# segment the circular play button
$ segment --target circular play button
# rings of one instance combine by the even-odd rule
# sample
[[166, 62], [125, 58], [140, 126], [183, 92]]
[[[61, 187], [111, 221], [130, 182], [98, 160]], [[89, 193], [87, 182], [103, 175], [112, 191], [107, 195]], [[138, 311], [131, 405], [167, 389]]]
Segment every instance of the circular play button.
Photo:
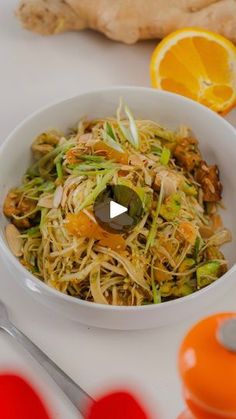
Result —
[[94, 214], [97, 221], [102, 228], [107, 231], [113, 233], [118, 233], [122, 234], [131, 230], [138, 224], [142, 216], [143, 208], [141, 200], [137, 193], [132, 189], [123, 185], [108, 185], [97, 197], [94, 204]]

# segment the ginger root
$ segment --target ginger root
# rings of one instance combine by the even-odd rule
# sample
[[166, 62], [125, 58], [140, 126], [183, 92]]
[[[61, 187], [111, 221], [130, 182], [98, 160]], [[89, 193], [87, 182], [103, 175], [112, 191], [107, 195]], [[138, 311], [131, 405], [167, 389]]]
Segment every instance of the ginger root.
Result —
[[193, 26], [215, 31], [236, 42], [236, 0], [21, 0], [17, 12], [18, 17], [26, 28], [41, 34], [46, 35], [72, 30], [78, 30], [90, 28], [101, 32], [111, 39], [124, 42], [130, 44], [142, 39], [162, 38], [172, 31], [180, 28]]

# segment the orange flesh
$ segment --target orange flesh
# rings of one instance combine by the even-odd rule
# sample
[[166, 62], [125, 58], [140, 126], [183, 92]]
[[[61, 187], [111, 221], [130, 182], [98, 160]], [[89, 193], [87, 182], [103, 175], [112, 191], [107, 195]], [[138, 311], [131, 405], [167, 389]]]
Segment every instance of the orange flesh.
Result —
[[113, 250], [120, 251], [125, 250], [126, 244], [124, 239], [121, 235], [117, 234], [113, 234], [105, 231], [88, 216], [88, 215], [81, 211], [77, 214], [68, 214], [66, 220], [66, 227], [69, 232], [70, 233], [78, 237], [82, 237], [91, 238], [98, 240], [100, 245], [111, 248]]
[[[116, 161], [117, 162], [125, 165], [128, 164], [128, 156], [127, 152], [121, 153], [113, 149], [103, 142], [99, 141], [95, 143], [94, 147], [94, 151], [105, 156], [107, 159]], [[78, 162], [80, 156], [78, 154], [78, 150], [72, 150], [74, 149], [70, 150], [66, 153], [66, 155], [67, 159], [70, 164], [74, 164]]]
[[225, 39], [216, 34], [201, 30], [189, 29], [184, 29], [180, 38], [181, 31], [175, 32], [165, 39], [159, 44], [154, 52], [151, 63], [151, 68], [152, 86], [183, 95], [199, 102], [207, 106], [216, 111], [224, 113], [230, 110], [236, 103], [236, 83], [235, 79], [236, 57], [236, 50], [235, 46]]
[[100, 152], [106, 156], [109, 160], [113, 160], [119, 163], [124, 164], [128, 164], [128, 155], [126, 152], [122, 153], [119, 152], [113, 149], [103, 142], [101, 141], [97, 141], [99, 142], [95, 143], [94, 148], [95, 151]]
[[160, 66], [160, 76], [164, 78], [161, 81], [161, 86], [166, 89], [176, 93], [183, 94], [204, 104], [210, 106], [219, 105], [230, 99], [233, 93], [233, 89], [229, 84], [231, 75], [229, 69], [227, 53], [222, 46], [203, 38], [197, 37], [189, 39], [184, 39], [180, 41], [167, 52], [163, 61]]
[[186, 221], [184, 221], [179, 224], [178, 229], [179, 233], [184, 237], [186, 241], [193, 245], [194, 245], [197, 235], [197, 233], [196, 228], [191, 224], [193, 223]]

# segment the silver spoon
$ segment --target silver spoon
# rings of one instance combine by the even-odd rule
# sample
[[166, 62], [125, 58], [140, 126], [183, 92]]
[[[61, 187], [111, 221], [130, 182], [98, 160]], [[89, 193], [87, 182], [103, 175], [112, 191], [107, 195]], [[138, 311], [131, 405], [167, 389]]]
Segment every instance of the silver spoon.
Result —
[[43, 367], [50, 376], [56, 383], [65, 394], [72, 403], [80, 412], [84, 416], [86, 412], [87, 407], [93, 400], [88, 394], [67, 375], [38, 347], [25, 335], [11, 323], [8, 317], [7, 309], [0, 299], [0, 329], [6, 332], [11, 336], [16, 339], [18, 343], [24, 347], [33, 358], [37, 360], [39, 364]]

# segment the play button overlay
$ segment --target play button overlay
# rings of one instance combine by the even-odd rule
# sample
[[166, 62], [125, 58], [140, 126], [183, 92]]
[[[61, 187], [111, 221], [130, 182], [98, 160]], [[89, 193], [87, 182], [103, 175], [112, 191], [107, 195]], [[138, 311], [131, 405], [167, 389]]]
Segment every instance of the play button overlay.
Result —
[[110, 201], [110, 219], [112, 219], [128, 211], [128, 208], [113, 201]]
[[108, 185], [97, 197], [94, 204], [94, 215], [99, 225], [105, 230], [111, 233], [123, 234], [132, 230], [138, 223], [141, 220], [143, 212], [143, 208], [141, 200], [137, 193], [133, 189], [123, 185]]

